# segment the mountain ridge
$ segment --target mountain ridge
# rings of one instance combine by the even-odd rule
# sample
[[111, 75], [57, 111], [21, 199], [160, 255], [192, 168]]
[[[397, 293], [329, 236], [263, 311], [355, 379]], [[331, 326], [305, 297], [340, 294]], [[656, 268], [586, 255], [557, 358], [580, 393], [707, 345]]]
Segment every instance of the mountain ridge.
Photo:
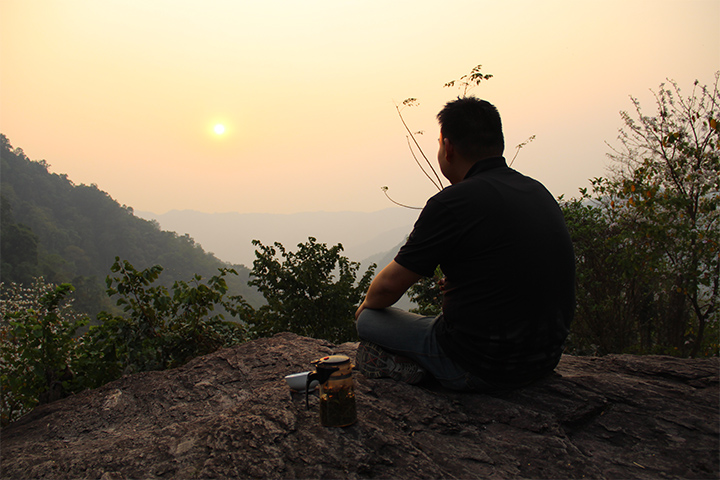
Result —
[[163, 214], [135, 210], [135, 216], [159, 223], [162, 229], [189, 235], [206, 250], [226, 262], [252, 267], [255, 249], [251, 240], [257, 240], [268, 246], [277, 241], [289, 250], [313, 237], [319, 242], [331, 245], [342, 244], [345, 255], [351, 260], [365, 264], [370, 257], [376, 258], [378, 254], [386, 254], [403, 242], [419, 212], [397, 207], [391, 207], [374, 212], [355, 212], [351, 211], [331, 212], [324, 211], [287, 214], [242, 213], [236, 212], [209, 213], [192, 210], [171, 210]]
[[[186, 281], [196, 274], [208, 279], [229, 264], [203, 250], [190, 236], [161, 230], [157, 224], [134, 215], [133, 208], [119, 203], [96, 185], [75, 184], [67, 175], [52, 173], [46, 160], [34, 161], [28, 158], [20, 148], [13, 148], [6, 136], [0, 133], [0, 228], [2, 232], [0, 247], [0, 283], [31, 285], [38, 276], [50, 284], [71, 283], [75, 289], [73, 293], [73, 308], [94, 318], [99, 311], [116, 312], [118, 307], [106, 294], [106, 279], [117, 256], [140, 270], [156, 265], [163, 266], [163, 273], [157, 283], [168, 288], [176, 281]], [[252, 305], [262, 304], [262, 296], [247, 284], [250, 271], [240, 265], [231, 265], [238, 273], [227, 278], [228, 286], [233, 295], [241, 295]]]

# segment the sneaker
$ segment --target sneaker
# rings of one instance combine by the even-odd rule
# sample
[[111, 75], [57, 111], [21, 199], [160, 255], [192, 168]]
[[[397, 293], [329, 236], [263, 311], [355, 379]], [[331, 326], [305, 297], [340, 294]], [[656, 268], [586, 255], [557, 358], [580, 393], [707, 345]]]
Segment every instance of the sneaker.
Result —
[[359, 343], [356, 356], [356, 366], [361, 373], [369, 378], [390, 378], [410, 384], [417, 384], [425, 377], [425, 370], [413, 361], [404, 357], [390, 353], [379, 346], [369, 342], [363, 341]]

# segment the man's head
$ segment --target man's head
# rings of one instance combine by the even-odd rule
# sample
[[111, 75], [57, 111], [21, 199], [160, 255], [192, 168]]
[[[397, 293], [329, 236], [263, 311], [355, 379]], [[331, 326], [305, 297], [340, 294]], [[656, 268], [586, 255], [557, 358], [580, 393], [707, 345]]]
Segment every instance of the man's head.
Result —
[[447, 139], [453, 146], [456, 151], [466, 159], [472, 162], [486, 158], [502, 155], [504, 150], [504, 139], [501, 120], [498, 110], [490, 103], [472, 96], [460, 98], [447, 103], [437, 116], [440, 125], [441, 139]]

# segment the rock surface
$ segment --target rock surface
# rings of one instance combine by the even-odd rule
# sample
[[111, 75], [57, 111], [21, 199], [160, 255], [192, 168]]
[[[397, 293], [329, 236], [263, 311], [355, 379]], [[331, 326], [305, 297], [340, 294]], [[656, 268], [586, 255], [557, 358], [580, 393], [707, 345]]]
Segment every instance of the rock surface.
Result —
[[310, 395], [311, 410], [306, 410], [304, 395], [290, 392], [283, 379], [285, 375], [310, 369], [311, 361], [329, 354], [345, 354], [354, 359], [355, 343], [336, 345], [291, 334], [282, 334], [203, 356], [178, 369], [130, 375], [102, 387], [39, 407], [1, 432], [2, 478], [96, 478], [103, 479], [176, 478], [590, 478], [597, 479], [718, 478], [718, 359], [694, 360], [655, 356], [563, 357], [556, 375], [521, 390], [494, 395], [453, 393], [435, 386], [411, 386], [384, 379], [372, 380], [355, 373], [358, 423], [346, 428], [325, 428], [319, 424], [318, 397]]

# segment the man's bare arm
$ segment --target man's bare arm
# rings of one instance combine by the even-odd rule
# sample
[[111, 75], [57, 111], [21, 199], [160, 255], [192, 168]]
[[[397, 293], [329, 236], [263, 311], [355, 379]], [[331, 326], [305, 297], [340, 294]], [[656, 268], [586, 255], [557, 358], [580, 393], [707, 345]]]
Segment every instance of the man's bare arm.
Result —
[[379, 309], [389, 307], [399, 300], [409, 287], [418, 281], [422, 276], [404, 267], [393, 260], [375, 277], [370, 286], [364, 301], [355, 313], [356, 320], [364, 308]]

